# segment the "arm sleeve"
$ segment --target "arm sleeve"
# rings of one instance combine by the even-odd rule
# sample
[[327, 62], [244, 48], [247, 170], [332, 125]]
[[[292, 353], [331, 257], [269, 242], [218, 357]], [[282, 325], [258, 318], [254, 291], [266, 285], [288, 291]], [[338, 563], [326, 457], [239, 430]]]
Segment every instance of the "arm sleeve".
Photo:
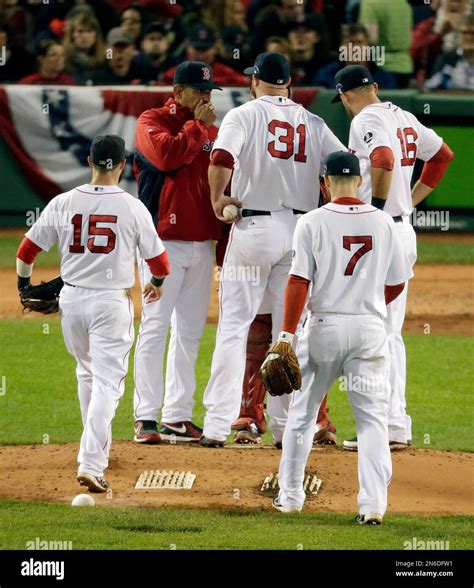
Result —
[[145, 260], [148, 265], [152, 275], [162, 277], [169, 275], [170, 271], [169, 259], [166, 251], [163, 251], [161, 254], [153, 258]]
[[29, 239], [29, 238], [25, 236], [22, 241], [15, 256], [25, 264], [30, 265], [34, 263], [37, 255], [43, 250]]
[[284, 315], [281, 330], [291, 333], [295, 333], [302, 313], [305, 307], [310, 281], [304, 278], [290, 274], [287, 284], [285, 294], [285, 298]]
[[49, 251], [52, 246], [58, 239], [58, 234], [57, 225], [59, 216], [56, 205], [56, 199], [52, 199], [47, 205], [36, 222], [25, 235], [27, 238], [44, 251]]
[[225, 115], [220, 127], [214, 146], [213, 151], [220, 149], [227, 151], [231, 154], [235, 162], [239, 157], [243, 146], [246, 140], [246, 131], [245, 122], [241, 114], [237, 109], [231, 110]]
[[320, 170], [319, 175], [323, 175], [324, 171], [324, 161], [328, 155], [334, 152], [341, 151], [347, 151], [347, 148], [343, 144], [326, 124], [324, 123], [322, 140], [321, 157]]
[[166, 250], [161, 240], [158, 235], [152, 219], [151, 215], [142, 202], [136, 200], [135, 202], [136, 210], [134, 211], [138, 226], [137, 227], [138, 238], [137, 239], [137, 245], [140, 255], [143, 259], [148, 260], [158, 257]]
[[210, 165], [220, 166], [225, 167], [229, 169], [234, 169], [234, 163], [233, 156], [229, 152], [222, 149], [217, 149], [212, 152], [211, 158]]
[[425, 185], [434, 189], [442, 179], [447, 168], [454, 157], [454, 155], [450, 148], [444, 142], [440, 149], [429, 161], [425, 162], [420, 178], [420, 181]]
[[430, 160], [440, 150], [443, 143], [443, 140], [436, 132], [420, 123], [418, 123], [418, 148], [417, 157], [424, 161]]
[[377, 147], [371, 152], [370, 157], [371, 167], [381, 168], [389, 171], [393, 170], [394, 164], [394, 155], [392, 150], [388, 147]]
[[385, 281], [385, 285], [390, 286], [398, 285], [411, 279], [414, 275], [410, 263], [406, 254], [400, 237], [392, 221], [389, 221], [393, 224], [390, 227], [392, 238], [392, 249], [390, 262]]
[[161, 121], [154, 118], [148, 113], [144, 113], [137, 122], [136, 139], [137, 148], [145, 158], [149, 160], [154, 166], [163, 171], [172, 171], [193, 161], [198, 154], [208, 138], [208, 128], [206, 124], [198, 120], [190, 120], [186, 122], [180, 132], [173, 136]]
[[309, 230], [309, 226], [306, 222], [302, 222], [304, 217], [302, 217], [298, 220], [293, 238], [293, 255], [294, 255], [290, 272], [292, 274], [306, 279], [307, 280], [312, 281], [316, 270], [316, 262], [313, 255], [312, 239]]

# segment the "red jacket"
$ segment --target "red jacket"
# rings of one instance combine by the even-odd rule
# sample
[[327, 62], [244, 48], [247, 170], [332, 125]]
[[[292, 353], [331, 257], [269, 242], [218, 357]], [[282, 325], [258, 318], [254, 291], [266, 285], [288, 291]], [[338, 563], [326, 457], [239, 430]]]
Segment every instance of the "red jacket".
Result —
[[136, 130], [136, 144], [134, 169], [138, 185], [139, 196], [153, 216], [160, 238], [164, 240], [202, 241], [213, 239], [218, 240], [222, 236], [224, 224], [216, 218], [211, 204], [208, 180], [208, 170], [211, 150], [217, 134], [217, 127], [207, 125], [201, 121], [195, 120], [192, 111], [177, 104], [174, 98], [170, 98], [162, 108], [146, 110], [138, 119]]
[[62, 72], [55, 77], [51, 78], [45, 76], [40, 72], [38, 72], [20, 79], [18, 83], [20, 84], [37, 85], [35, 84], [44, 85], [50, 84], [53, 85], [77, 85], [76, 80], [70, 76]]
[[[228, 66], [217, 61], [212, 64], [213, 78], [214, 83], [218, 85], [229, 86], [250, 86], [250, 77], [238, 72], [229, 66]], [[163, 82], [169, 85], [173, 84], [175, 72], [178, 66], [171, 68], [164, 73]]]

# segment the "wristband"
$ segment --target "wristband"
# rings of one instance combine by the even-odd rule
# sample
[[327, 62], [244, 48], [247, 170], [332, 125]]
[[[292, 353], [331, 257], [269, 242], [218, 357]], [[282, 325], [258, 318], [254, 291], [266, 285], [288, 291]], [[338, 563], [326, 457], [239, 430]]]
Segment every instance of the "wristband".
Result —
[[30, 278], [28, 277], [24, 277], [18, 276], [18, 282], [17, 280], [18, 290], [20, 291], [29, 286], [30, 286]]
[[381, 210], [383, 210], [386, 203], [386, 199], [376, 198], [378, 197], [372, 197], [372, 199], [371, 204], [377, 208]]
[[284, 342], [290, 344], [292, 346], [295, 335], [291, 333], [285, 331], [281, 331], [279, 334], [278, 338], [278, 342]]
[[158, 287], [162, 286], [165, 280], [165, 278], [155, 278], [153, 275], [150, 280], [150, 282], [153, 286]]

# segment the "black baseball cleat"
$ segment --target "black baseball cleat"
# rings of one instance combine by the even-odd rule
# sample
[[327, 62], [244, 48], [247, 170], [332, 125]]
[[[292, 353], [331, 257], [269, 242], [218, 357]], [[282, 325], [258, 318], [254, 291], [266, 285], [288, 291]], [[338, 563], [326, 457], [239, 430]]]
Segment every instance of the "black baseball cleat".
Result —
[[110, 485], [107, 480], [103, 477], [95, 476], [91, 474], [87, 473], [78, 473], [77, 480], [81, 486], [84, 486], [88, 488], [90, 492], [100, 493], [105, 492], [109, 489]]
[[161, 440], [172, 444], [180, 442], [193, 442], [198, 443], [202, 435], [202, 429], [194, 424], [190, 421], [183, 421], [185, 422], [169, 423], [162, 422], [160, 426], [159, 433]]
[[374, 526], [382, 524], [383, 516], [377, 513], [373, 513], [369, 515], [364, 515], [358, 514], [355, 519], [355, 523], [362, 525], [370, 525]]
[[203, 447], [213, 448], [217, 448], [224, 447], [224, 441], [221, 441], [209, 438], [203, 435], [202, 435], [199, 441], [199, 444]]
[[157, 422], [149, 420], [144, 420], [135, 422], [134, 429], [134, 441], [141, 444], [156, 444], [160, 443], [161, 439], [157, 427]]

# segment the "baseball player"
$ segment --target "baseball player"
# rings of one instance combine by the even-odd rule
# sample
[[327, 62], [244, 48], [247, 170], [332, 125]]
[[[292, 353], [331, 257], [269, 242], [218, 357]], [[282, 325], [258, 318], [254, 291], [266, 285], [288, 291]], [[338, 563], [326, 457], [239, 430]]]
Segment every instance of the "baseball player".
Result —
[[[345, 148], [321, 119], [287, 97], [291, 79], [289, 62], [280, 54], [263, 53], [257, 56], [254, 66], [244, 71], [252, 77], [252, 93], [256, 99], [228, 112], [223, 120], [214, 146], [209, 173], [212, 201], [217, 218], [224, 220], [223, 210], [230, 200], [223, 193], [232, 175], [231, 193], [241, 206], [240, 215], [232, 227], [222, 269], [220, 293], [220, 314], [210, 379], [204, 394], [204, 404], [207, 409], [201, 445], [211, 447], [222, 446], [239, 412], [245, 364], [246, 344], [250, 325], [257, 314], [272, 314], [273, 333], [276, 338], [281, 326], [285, 283], [291, 263], [291, 242], [297, 219], [303, 214], [317, 207], [319, 199], [319, 175], [325, 155]], [[288, 399], [269, 398], [270, 425], [275, 443], [280, 443], [285, 425]]]
[[48, 251], [57, 241], [61, 259], [61, 275], [64, 282], [59, 301], [63, 334], [66, 346], [77, 362], [76, 373], [83, 428], [78, 459], [78, 482], [93, 492], [104, 492], [110, 487], [103, 472], [107, 467], [112, 437], [111, 432], [112, 421], [123, 393], [129, 354], [134, 339], [133, 318], [133, 306], [128, 289], [134, 285], [134, 262], [137, 247], [150, 268], [151, 276], [143, 291], [146, 302], [156, 304], [161, 295], [164, 278], [169, 272], [167, 254], [154, 228], [151, 216], [143, 204], [118, 186], [125, 163], [126, 153], [123, 139], [113, 135], [95, 137], [88, 161], [93, 170], [91, 183], [77, 187], [52, 199], [45, 208], [40, 218], [26, 234], [17, 252], [17, 271], [20, 290], [28, 286], [36, 255], [43, 250]]
[[[340, 70], [335, 77], [337, 94], [333, 102], [341, 101], [349, 116], [353, 117], [350, 131], [349, 150], [356, 154], [360, 161], [363, 182], [358, 191], [358, 197], [363, 201], [372, 204], [392, 216], [408, 257], [413, 267], [416, 259], [416, 236], [409, 219], [411, 212], [439, 183], [453, 157], [451, 150], [435, 132], [421, 124], [414, 115], [389, 102], [381, 102], [377, 96], [378, 88], [367, 68], [359, 65], [351, 65]], [[405, 389], [406, 385], [406, 360], [404, 343], [401, 335], [406, 308], [408, 287], [389, 308], [387, 318], [391, 358], [391, 392], [389, 418], [389, 434], [392, 450], [407, 448], [412, 439], [411, 420], [406, 413]], [[415, 162], [418, 157], [425, 162], [421, 175], [412, 190], [410, 186]], [[346, 449], [357, 450], [357, 439], [350, 439], [343, 444]]]
[[[170, 261], [171, 273], [163, 296], [158, 304], [144, 306], [135, 356], [135, 390], [134, 394], [135, 442], [152, 445], [161, 441], [176, 442], [198, 442], [203, 430], [192, 422], [195, 387], [195, 364], [208, 310], [214, 266], [214, 241], [221, 238], [225, 225], [215, 217], [210, 200], [209, 184], [207, 175], [212, 147], [217, 133], [215, 109], [211, 99], [212, 89], [220, 89], [213, 81], [212, 67], [201, 61], [186, 61], [178, 66], [175, 73], [173, 94], [163, 107], [145, 111], [138, 120], [136, 134], [135, 168], [140, 198], [152, 213], [158, 233], [165, 243]], [[164, 390], [164, 354], [171, 322], [171, 334], [167, 358], [165, 394]], [[149, 269], [142, 260], [139, 264], [141, 283], [149, 280]], [[164, 398], [160, 429], [158, 431], [158, 415], [163, 403]]]
[[[325, 181], [333, 201], [303, 216], [297, 223], [293, 242], [294, 256], [286, 289], [284, 319], [278, 341], [291, 345], [312, 283], [308, 306], [310, 314], [298, 343], [297, 355], [301, 366], [301, 389], [292, 395], [283, 440], [283, 449], [279, 470], [280, 492], [273, 502], [274, 507], [283, 512], [301, 511], [305, 498], [303, 487], [305, 467], [312, 445], [315, 418], [324, 395], [338, 377], [342, 376], [355, 417], [359, 444], [358, 466], [360, 490], [358, 495], [359, 513], [357, 523], [380, 524], [387, 505], [387, 486], [391, 477], [391, 460], [388, 438], [389, 367], [390, 361], [386, 330], [382, 319], [386, 316], [386, 306], [405, 288], [405, 283], [413, 274], [393, 221], [389, 215], [355, 197], [357, 188], [361, 183], [359, 161], [355, 155], [345, 152], [336, 152], [327, 157]], [[264, 364], [272, 361], [272, 349]]]

